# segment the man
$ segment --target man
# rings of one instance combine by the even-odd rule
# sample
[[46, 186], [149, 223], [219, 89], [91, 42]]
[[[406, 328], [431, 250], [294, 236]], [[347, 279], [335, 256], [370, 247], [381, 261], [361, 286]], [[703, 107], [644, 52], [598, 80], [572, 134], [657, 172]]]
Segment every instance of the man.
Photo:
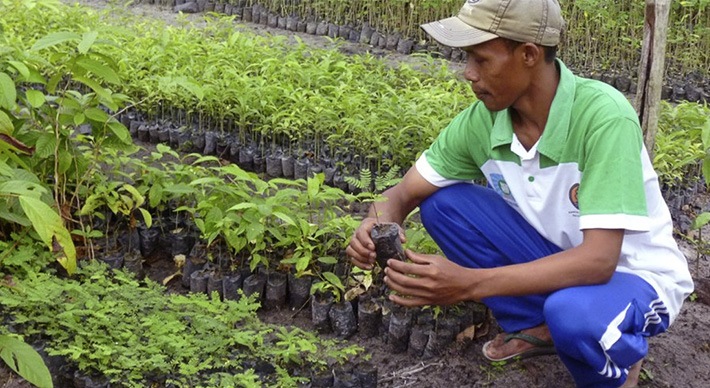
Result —
[[[647, 337], [666, 331], [693, 287], [686, 260], [673, 240], [670, 213], [661, 196], [658, 181], [646, 151], [636, 113], [623, 95], [604, 83], [576, 77], [554, 56], [564, 24], [557, 0], [468, 0], [457, 16], [421, 26], [427, 33], [444, 45], [464, 48], [468, 55], [465, 76], [479, 100], [457, 116], [398, 184], [384, 193], [388, 200], [377, 204], [379, 220], [401, 223], [414, 208], [420, 205], [423, 224], [448, 258], [407, 251], [409, 263], [389, 259], [384, 281], [393, 292], [389, 299], [404, 306], [445, 305], [467, 300], [483, 301], [491, 310], [504, 332], [482, 346], [485, 357], [491, 360], [504, 360], [557, 352], [578, 386], [603, 387], [635, 386], [642, 360], [647, 353]], [[376, 221], [372, 210], [353, 236], [346, 252], [356, 266], [369, 270], [374, 264], [375, 250], [369, 233]], [[489, 189], [469, 183], [485, 177]]]

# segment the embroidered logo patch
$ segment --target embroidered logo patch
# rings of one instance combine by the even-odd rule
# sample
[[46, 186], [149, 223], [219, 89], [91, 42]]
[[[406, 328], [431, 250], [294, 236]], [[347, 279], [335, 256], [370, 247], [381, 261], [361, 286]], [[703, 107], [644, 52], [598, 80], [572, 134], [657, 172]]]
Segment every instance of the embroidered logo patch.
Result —
[[492, 188], [502, 197], [510, 199], [511, 195], [511, 191], [510, 188], [504, 179], [503, 175], [499, 174], [491, 174], [490, 179], [490, 183]]

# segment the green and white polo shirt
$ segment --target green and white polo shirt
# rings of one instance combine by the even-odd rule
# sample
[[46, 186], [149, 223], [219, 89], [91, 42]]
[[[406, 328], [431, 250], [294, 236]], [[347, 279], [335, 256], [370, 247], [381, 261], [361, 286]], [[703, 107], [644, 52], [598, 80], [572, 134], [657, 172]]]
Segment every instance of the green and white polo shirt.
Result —
[[604, 83], [575, 76], [558, 60], [561, 75], [559, 86], [552, 104], [548, 121], [540, 139], [530, 150], [526, 150], [515, 136], [509, 111], [490, 112], [482, 103], [476, 102], [457, 116], [417, 161], [416, 166], [420, 174], [434, 186], [443, 187], [457, 182], [485, 178], [490, 186], [526, 219], [542, 235], [563, 249], [568, 249], [581, 244], [583, 229], [626, 229], [617, 271], [635, 273], [653, 285], [667, 307], [671, 321], [677, 316], [683, 300], [692, 292], [693, 286], [685, 257], [679, 250], [673, 237], [670, 213], [662, 197], [657, 177], [644, 146], [636, 113], [622, 93]]

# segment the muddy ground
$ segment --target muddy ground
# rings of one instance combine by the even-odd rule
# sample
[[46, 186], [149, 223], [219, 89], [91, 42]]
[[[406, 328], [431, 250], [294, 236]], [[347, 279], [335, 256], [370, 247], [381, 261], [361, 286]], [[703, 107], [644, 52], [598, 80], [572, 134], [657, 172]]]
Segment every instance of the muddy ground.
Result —
[[[392, 354], [386, 343], [380, 338], [364, 339], [356, 335], [350, 339], [364, 347], [372, 356], [372, 360], [379, 369], [379, 387], [499, 387], [503, 388], [530, 387], [574, 387], [573, 381], [557, 356], [546, 356], [500, 365], [491, 365], [481, 355], [480, 346], [498, 332], [495, 322], [491, 322], [491, 328], [488, 334], [478, 339], [459, 342], [453, 345], [440, 357], [426, 360], [413, 358], [405, 354]], [[701, 388], [710, 386], [710, 306], [696, 301], [688, 301], [674, 324], [668, 332], [650, 339], [650, 351], [643, 366], [640, 387], [694, 387]], [[101, 0], [81, 0], [78, 2], [99, 9], [108, 9], [112, 12], [128, 12], [138, 18], [159, 18], [172, 23], [176, 22], [176, 15], [171, 9], [154, 5], [131, 5], [126, 8], [120, 6], [121, 1]], [[288, 310], [261, 313], [262, 318], [268, 322], [289, 325], [294, 324], [307, 329], [312, 328], [309, 311], [296, 312]], [[416, 64], [417, 59], [364, 45], [343, 43], [338, 46], [341, 51], [354, 54], [368, 52], [393, 62], [406, 61]], [[696, 278], [707, 278], [710, 274], [710, 265], [706, 257], [699, 257], [688, 243], [679, 240]], [[238, 23], [234, 27], [260, 34], [286, 34], [292, 37], [294, 33], [258, 25]], [[8, 372], [6, 368], [0, 370], [0, 388], [21, 387], [30, 386]], [[173, 271], [169, 262], [154, 264], [149, 270], [149, 276], [158, 281]], [[334, 47], [333, 43], [325, 38], [305, 34], [300, 36], [303, 41], [316, 47]], [[199, 22], [201, 15], [188, 15], [188, 20]], [[454, 63], [452, 70], [459, 71], [462, 67]]]

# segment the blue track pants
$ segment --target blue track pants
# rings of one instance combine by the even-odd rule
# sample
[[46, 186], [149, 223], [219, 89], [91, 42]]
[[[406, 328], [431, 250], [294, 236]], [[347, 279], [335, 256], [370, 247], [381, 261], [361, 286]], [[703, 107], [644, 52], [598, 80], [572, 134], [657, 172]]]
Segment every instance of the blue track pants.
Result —
[[[607, 284], [573, 287], [556, 291], [549, 294], [518, 297], [490, 297], [483, 301], [491, 310], [502, 329], [510, 333], [547, 323], [557, 351], [579, 387], [619, 387], [625, 382], [629, 367], [648, 354], [647, 337], [663, 332], [669, 325], [669, 317], [664, 305], [653, 288], [638, 276], [617, 271]], [[560, 251], [559, 247], [544, 238], [511, 207], [491, 189], [471, 184], [457, 184], [439, 190], [421, 204], [421, 216], [425, 227], [449, 260], [468, 268], [490, 268], [532, 261]]]

